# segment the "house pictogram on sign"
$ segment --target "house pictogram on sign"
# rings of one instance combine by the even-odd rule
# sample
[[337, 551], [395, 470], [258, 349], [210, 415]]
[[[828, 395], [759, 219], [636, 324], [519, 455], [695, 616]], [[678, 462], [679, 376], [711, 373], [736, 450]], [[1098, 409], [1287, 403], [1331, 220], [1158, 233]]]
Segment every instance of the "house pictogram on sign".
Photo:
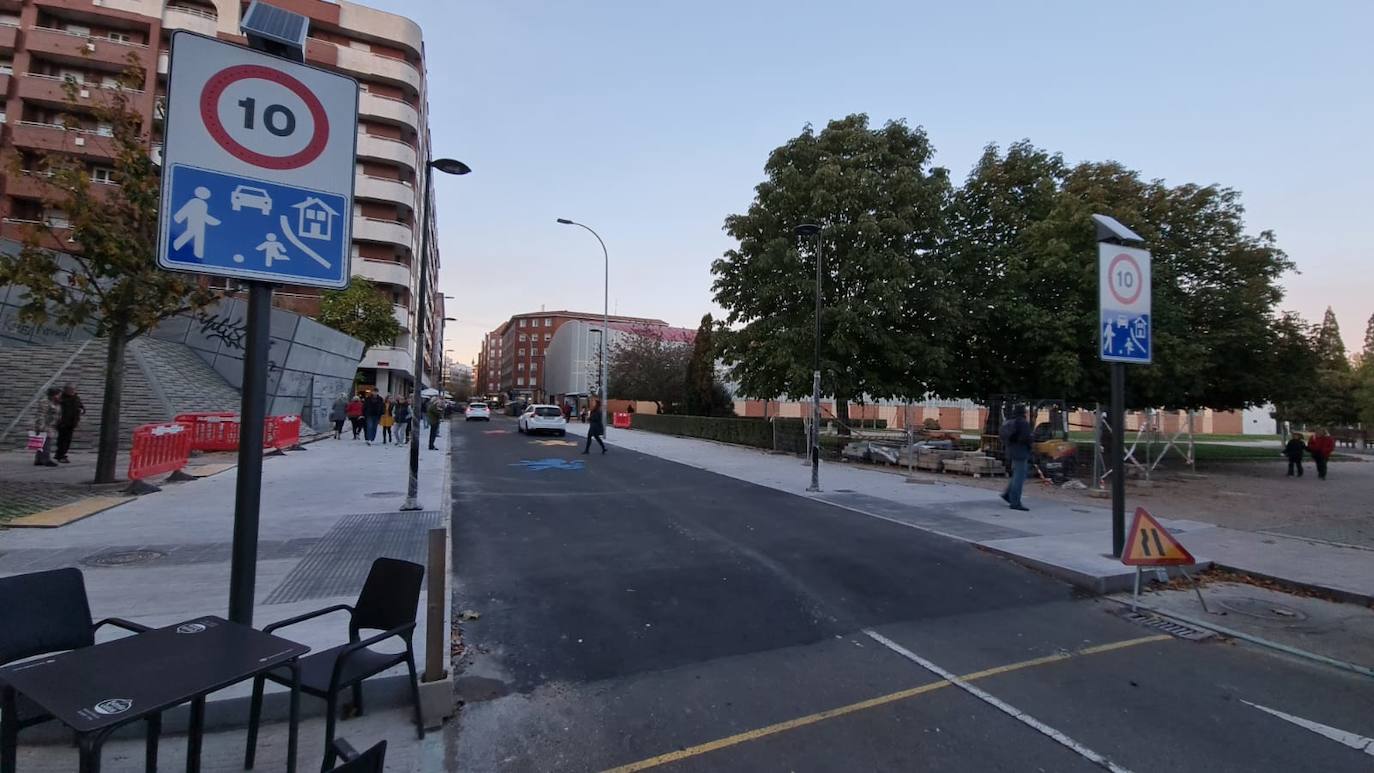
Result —
[[306, 238], [322, 240], [331, 240], [332, 234], [333, 220], [339, 213], [318, 198], [311, 196], [292, 207], [298, 210], [298, 225], [296, 230], [301, 238]]

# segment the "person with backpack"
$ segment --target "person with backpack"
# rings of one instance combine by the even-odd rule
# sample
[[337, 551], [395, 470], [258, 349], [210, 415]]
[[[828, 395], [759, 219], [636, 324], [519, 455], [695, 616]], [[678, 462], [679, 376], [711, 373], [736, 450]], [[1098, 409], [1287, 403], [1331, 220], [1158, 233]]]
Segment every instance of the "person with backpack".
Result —
[[1026, 407], [1018, 405], [1012, 410], [1012, 417], [1001, 425], [999, 433], [1004, 454], [1011, 467], [1010, 478], [1001, 498], [1008, 503], [1010, 509], [1021, 511], [1030, 511], [1022, 503], [1022, 492], [1027, 475], [1031, 451], [1032, 432], [1026, 417]]

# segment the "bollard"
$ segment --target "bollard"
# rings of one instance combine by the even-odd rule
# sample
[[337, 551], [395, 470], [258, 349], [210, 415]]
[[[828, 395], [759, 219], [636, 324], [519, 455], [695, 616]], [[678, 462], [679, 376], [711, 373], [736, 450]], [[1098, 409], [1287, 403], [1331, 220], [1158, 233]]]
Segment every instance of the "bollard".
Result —
[[447, 555], [446, 530], [442, 528], [435, 528], [428, 531], [427, 600], [426, 615], [426, 634], [424, 682], [436, 682], [447, 676], [444, 664], [449, 652], [448, 642], [450, 634], [444, 627], [445, 613], [444, 605], [447, 576], [446, 559]]

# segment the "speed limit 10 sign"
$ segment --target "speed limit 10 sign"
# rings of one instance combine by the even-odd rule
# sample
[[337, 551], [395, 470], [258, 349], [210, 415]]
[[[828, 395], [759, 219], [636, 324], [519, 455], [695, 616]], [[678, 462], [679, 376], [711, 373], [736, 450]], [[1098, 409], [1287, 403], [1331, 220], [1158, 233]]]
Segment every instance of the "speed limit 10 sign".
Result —
[[1101, 359], [1107, 361], [1147, 364], [1152, 361], [1151, 283], [1151, 255], [1144, 249], [1119, 246], [1104, 242], [1099, 244], [1099, 337]]
[[189, 32], [175, 31], [172, 40], [165, 133], [158, 261], [163, 268], [247, 279], [326, 287], [343, 287], [348, 283], [357, 118], [358, 86], [351, 78]]

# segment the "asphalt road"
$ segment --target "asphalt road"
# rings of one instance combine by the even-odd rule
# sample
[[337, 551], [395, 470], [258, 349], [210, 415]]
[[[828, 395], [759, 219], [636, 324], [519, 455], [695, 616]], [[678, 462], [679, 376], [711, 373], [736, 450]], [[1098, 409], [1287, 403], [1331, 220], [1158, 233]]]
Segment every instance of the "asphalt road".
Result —
[[1076, 597], [1068, 586], [955, 541], [843, 509], [623, 450], [582, 455], [576, 438], [526, 438], [509, 419], [456, 425], [453, 430], [455, 608], [481, 614], [462, 626], [469, 653], [457, 677], [464, 704], [446, 739], [450, 771], [577, 771], [661, 769], [667, 771], [1094, 771], [1368, 771], [1374, 768], [1374, 736], [1374, 680], [1231, 643], [1183, 641], [1120, 618], [1112, 604]]

